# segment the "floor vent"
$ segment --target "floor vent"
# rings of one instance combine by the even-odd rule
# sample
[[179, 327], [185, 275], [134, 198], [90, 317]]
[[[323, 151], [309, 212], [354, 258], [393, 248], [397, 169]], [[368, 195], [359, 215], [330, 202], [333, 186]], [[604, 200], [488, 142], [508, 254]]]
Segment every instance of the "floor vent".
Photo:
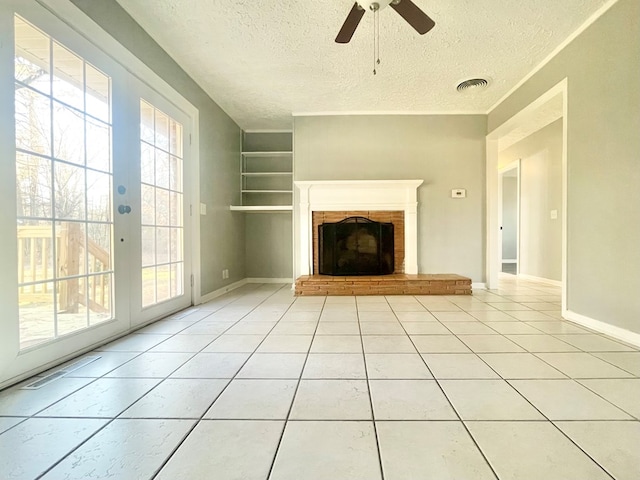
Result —
[[21, 387], [21, 389], [30, 390], [38, 389], [52, 382], [61, 377], [89, 364], [101, 358], [100, 356], [88, 356], [90, 357], [85, 357], [75, 362], [65, 366], [60, 369], [45, 376], [46, 377], [39, 378], [25, 386]]

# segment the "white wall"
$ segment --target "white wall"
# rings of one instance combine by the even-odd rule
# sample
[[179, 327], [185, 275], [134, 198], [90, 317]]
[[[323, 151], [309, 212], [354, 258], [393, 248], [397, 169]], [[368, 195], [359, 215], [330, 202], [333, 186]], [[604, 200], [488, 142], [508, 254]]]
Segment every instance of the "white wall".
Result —
[[[425, 183], [418, 189], [418, 268], [420, 273], [456, 273], [470, 277], [475, 282], [484, 282], [485, 164], [486, 115], [410, 116], [364, 116], [336, 116], [296, 117], [294, 123], [295, 180], [346, 180], [423, 179]], [[455, 188], [467, 189], [467, 199], [453, 199], [449, 192]], [[297, 195], [293, 205], [297, 210]], [[295, 266], [298, 276], [299, 267]]]

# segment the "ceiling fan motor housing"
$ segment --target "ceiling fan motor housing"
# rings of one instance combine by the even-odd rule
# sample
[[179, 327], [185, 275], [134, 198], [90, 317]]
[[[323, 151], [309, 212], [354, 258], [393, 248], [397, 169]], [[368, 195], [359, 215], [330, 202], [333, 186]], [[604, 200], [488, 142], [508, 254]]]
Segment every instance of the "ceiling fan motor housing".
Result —
[[387, 6], [392, 3], [398, 3], [397, 0], [377, 0], [373, 1], [365, 0], [361, 0], [357, 2], [363, 9], [367, 11], [371, 10], [372, 11], [381, 10]]

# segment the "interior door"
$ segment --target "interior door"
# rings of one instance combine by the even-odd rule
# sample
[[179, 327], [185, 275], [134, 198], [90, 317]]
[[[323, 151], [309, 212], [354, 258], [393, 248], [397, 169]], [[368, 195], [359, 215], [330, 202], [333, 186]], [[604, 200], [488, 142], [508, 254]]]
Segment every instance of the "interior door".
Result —
[[184, 193], [188, 187], [184, 166], [189, 160], [188, 136], [189, 118], [94, 44], [34, 1], [8, 0], [0, 4], [0, 195], [4, 208], [0, 209], [0, 260], [3, 268], [0, 272], [0, 386], [129, 331], [136, 326], [191, 304], [190, 261], [184, 247], [190, 239], [190, 225]]

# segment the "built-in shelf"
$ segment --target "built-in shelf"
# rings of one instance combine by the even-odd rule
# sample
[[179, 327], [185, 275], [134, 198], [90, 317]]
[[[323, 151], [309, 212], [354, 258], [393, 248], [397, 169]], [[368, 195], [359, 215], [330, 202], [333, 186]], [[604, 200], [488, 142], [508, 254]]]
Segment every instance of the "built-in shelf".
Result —
[[293, 153], [290, 151], [250, 151], [248, 152], [241, 152], [241, 155], [248, 157], [290, 157]]
[[276, 190], [272, 189], [264, 190], [259, 190], [253, 189], [251, 190], [243, 190], [240, 192], [245, 193], [258, 193], [260, 194], [279, 193], [283, 194], [288, 193], [292, 193], [292, 190]]
[[238, 205], [230, 206], [230, 210], [234, 211], [263, 213], [286, 212], [294, 210], [292, 205], [254, 206]]
[[290, 176], [294, 174], [291, 172], [242, 172], [241, 175], [246, 176]]
[[234, 211], [267, 213], [292, 211], [293, 183], [293, 165], [292, 132], [242, 132], [241, 140], [240, 171], [240, 204], [229, 207]]

